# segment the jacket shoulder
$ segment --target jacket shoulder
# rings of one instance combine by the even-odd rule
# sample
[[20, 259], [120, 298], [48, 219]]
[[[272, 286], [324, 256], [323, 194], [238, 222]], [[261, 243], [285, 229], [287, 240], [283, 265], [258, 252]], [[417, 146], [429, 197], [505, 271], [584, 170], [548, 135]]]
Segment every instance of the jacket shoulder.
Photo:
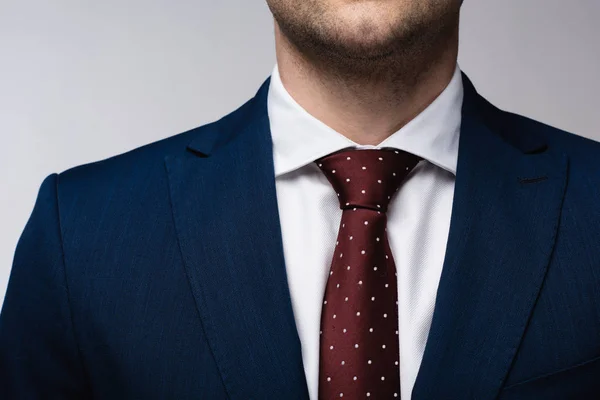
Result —
[[137, 181], [162, 172], [164, 168], [164, 159], [168, 156], [176, 156], [184, 153], [189, 143], [197, 139], [217, 140], [223, 133], [232, 129], [243, 117], [247, 113], [251, 99], [237, 109], [215, 121], [150, 143], [104, 159], [72, 167], [58, 174], [58, 180], [62, 190], [74, 189], [79, 190], [106, 185], [112, 185], [116, 182]]
[[600, 171], [600, 142], [594, 140], [565, 130], [560, 129], [534, 119], [518, 114], [505, 111], [501, 111], [503, 118], [506, 122], [505, 127], [520, 135], [534, 135], [542, 140], [550, 147], [558, 149], [567, 155], [575, 165], [584, 164], [591, 167], [595, 166], [596, 171]]
[[[513, 131], [515, 135], [534, 135], [542, 139], [549, 149], [553, 149], [553, 152], [565, 154], [568, 160], [567, 184], [563, 206], [566, 214], [570, 221], [576, 221], [578, 230], [586, 232], [600, 232], [594, 229], [600, 221], [600, 213], [597, 206], [600, 202], [600, 142], [560, 129], [524, 116], [503, 111], [506, 127]], [[567, 225], [563, 223], [563, 228], [566, 229]]]

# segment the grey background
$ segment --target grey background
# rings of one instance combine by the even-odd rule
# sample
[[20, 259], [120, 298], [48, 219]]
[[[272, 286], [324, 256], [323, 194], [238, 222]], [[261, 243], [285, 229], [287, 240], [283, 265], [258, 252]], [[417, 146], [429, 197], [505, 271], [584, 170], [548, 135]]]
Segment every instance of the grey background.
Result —
[[[62, 0], [0, 0], [0, 304], [3, 299], [16, 243], [31, 212], [39, 186], [44, 177], [76, 165], [102, 159], [209, 122], [231, 111], [251, 96], [270, 73], [274, 62], [273, 23], [264, 0], [178, 0], [108, 0], [102, 1]], [[600, 91], [600, 27], [600, 0], [467, 0], [463, 7], [459, 64], [483, 95], [502, 108], [517, 112], [584, 136], [600, 140], [600, 117], [598, 95]]]

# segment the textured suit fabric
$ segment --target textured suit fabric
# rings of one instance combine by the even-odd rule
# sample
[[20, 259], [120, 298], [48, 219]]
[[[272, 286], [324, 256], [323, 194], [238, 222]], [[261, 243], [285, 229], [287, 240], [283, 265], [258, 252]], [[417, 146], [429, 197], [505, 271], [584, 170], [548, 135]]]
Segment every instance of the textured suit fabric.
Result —
[[[300, 347], [286, 283], [276, 199], [266, 103], [267, 81], [252, 100], [221, 120], [111, 158], [48, 176], [42, 183], [34, 209], [18, 243], [0, 322], [0, 399], [308, 399]], [[600, 144], [495, 108], [484, 100], [465, 77], [465, 98], [454, 203], [448, 246], [428, 342], [412, 394], [412, 399], [592, 399], [600, 397], [600, 184]]]

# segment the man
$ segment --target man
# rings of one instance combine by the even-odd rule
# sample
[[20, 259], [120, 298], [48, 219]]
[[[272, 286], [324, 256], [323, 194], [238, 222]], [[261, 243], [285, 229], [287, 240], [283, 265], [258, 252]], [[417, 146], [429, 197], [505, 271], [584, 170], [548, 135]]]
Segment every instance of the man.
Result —
[[600, 144], [498, 109], [481, 98], [456, 65], [460, 0], [345, 1], [341, 0], [267, 0], [275, 19], [277, 66], [251, 101], [221, 120], [123, 154], [46, 177], [18, 246], [0, 322], [0, 397], [4, 399], [392, 399], [600, 399]]

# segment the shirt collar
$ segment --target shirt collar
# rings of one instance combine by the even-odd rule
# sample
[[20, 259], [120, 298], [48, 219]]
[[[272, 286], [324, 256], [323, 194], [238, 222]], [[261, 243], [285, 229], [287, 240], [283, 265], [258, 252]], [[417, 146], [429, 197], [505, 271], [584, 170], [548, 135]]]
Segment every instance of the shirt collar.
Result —
[[362, 149], [396, 148], [419, 156], [435, 165], [456, 175], [463, 94], [463, 85], [459, 66], [457, 65], [452, 79], [442, 93], [423, 111], [408, 123], [376, 146], [358, 144], [339, 133], [311, 115], [294, 100], [284, 87], [276, 64], [272, 72], [268, 95], [268, 109], [273, 147], [275, 173], [276, 177], [295, 170], [331, 153], [350, 147]]

